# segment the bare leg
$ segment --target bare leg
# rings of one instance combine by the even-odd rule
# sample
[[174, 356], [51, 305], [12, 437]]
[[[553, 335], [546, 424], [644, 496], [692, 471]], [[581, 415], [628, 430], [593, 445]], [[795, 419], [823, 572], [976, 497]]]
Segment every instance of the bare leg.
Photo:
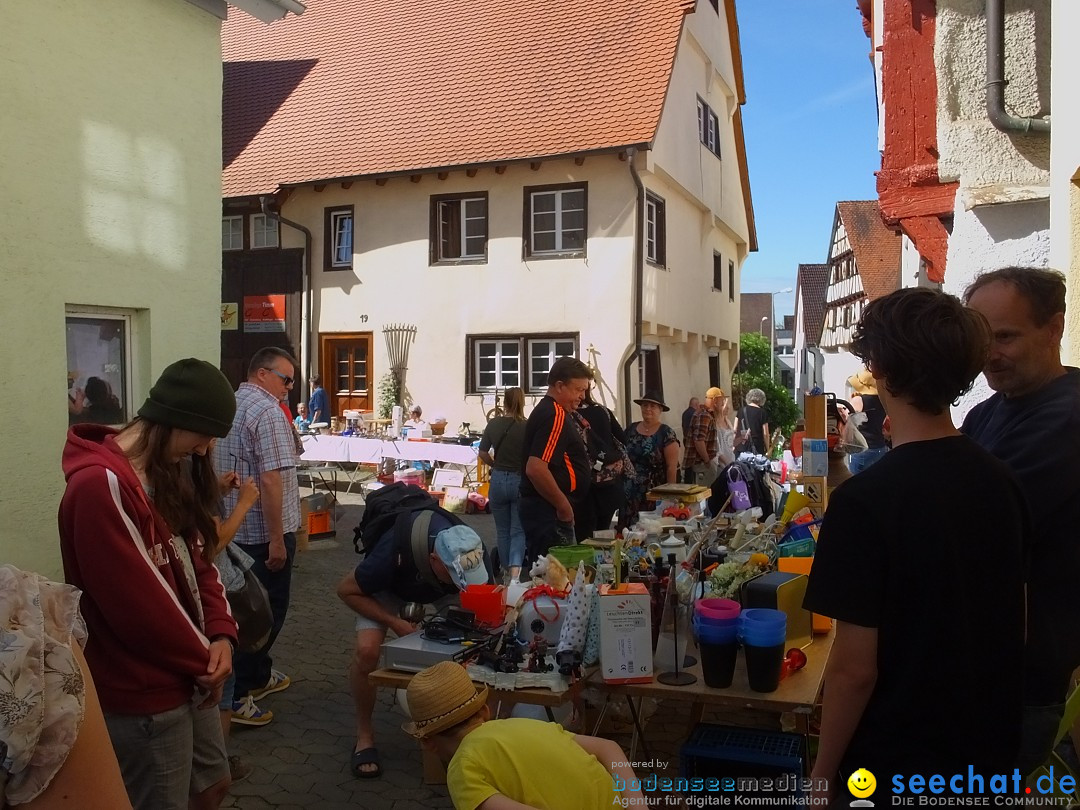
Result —
[[189, 810], [217, 810], [220, 806], [227, 794], [231, 781], [228, 777], [226, 777], [200, 793], [189, 798]]
[[[380, 647], [386, 635], [386, 629], [369, 628], [358, 631], [353, 655], [349, 668], [349, 681], [354, 700], [356, 719], [356, 742], [354, 751], [360, 751], [374, 746], [372, 718], [376, 697], [376, 689], [367, 678], [378, 666]], [[360, 772], [374, 772], [378, 767], [373, 763], [359, 766]]]

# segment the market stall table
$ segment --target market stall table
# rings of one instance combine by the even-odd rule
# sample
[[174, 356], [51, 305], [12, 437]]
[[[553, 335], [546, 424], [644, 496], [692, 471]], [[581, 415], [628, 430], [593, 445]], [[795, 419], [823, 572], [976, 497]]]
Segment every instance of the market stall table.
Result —
[[[744, 656], [740, 650], [731, 687], [723, 689], [712, 688], [705, 685], [700, 663], [685, 669], [698, 678], [696, 682], [687, 686], [667, 685], [656, 681], [640, 684], [610, 684], [604, 682], [598, 669], [589, 675], [586, 685], [605, 691], [608, 695], [625, 697], [635, 724], [635, 738], [631, 747], [631, 758], [639, 736], [646, 755], [650, 755], [645, 731], [640, 721], [639, 711], [642, 698], [677, 701], [690, 704], [690, 729], [701, 720], [705, 707], [722, 710], [743, 725], [792, 731], [806, 736], [809, 732], [810, 715], [820, 695], [825, 669], [833, 643], [834, 633], [815, 635], [812, 644], [803, 649], [808, 659], [805, 667], [782, 680], [775, 692], [763, 693], [751, 690], [748, 683]], [[603, 711], [596, 724], [597, 730], [603, 718]]]
[[[552, 709], [563, 705], [573, 700], [580, 692], [584, 680], [580, 680], [562, 692], [544, 688], [523, 688], [508, 690], [490, 688], [490, 695], [499, 701], [500, 708], [503, 702], [511, 706], [519, 703], [544, 707], [549, 720], [554, 720]], [[415, 672], [392, 669], [379, 669], [369, 674], [369, 681], [377, 687], [406, 689]]]

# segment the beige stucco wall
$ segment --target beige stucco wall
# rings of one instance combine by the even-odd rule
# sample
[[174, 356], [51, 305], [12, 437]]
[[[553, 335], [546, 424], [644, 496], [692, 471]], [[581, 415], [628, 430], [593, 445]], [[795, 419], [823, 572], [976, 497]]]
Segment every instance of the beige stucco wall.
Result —
[[8, 391], [0, 407], [5, 437], [0, 449], [0, 489], [5, 509], [0, 528], [0, 560], [55, 576], [60, 571], [55, 512], [64, 486], [59, 463], [67, 424], [66, 393], [65, 306], [85, 304], [133, 311], [133, 399], [140, 404], [154, 376], [172, 360], [193, 354], [216, 362], [219, 355], [220, 225], [220, 70], [219, 19], [182, 0], [102, 0], [92, 3], [39, 0], [33, 3], [6, 3], [0, 41], [5, 65], [0, 85], [0, 166], [4, 167], [5, 202], [0, 208], [0, 273], [6, 292], [0, 299], [0, 319], [9, 341], [0, 363]]
[[[1050, 234], [1049, 178], [1051, 140], [1044, 134], [1004, 133], [993, 127], [986, 113], [986, 49], [984, 0], [938, 0], [935, 48], [938, 94], [937, 133], [940, 156], [939, 171], [942, 180], [959, 182], [948, 252], [944, 290], [959, 295], [980, 272], [1009, 265], [1046, 266], [1049, 260]], [[1050, 113], [1050, 0], [1006, 0], [1005, 45], [1006, 110], [1016, 116], [1041, 116]], [[981, 375], [971, 390], [952, 411], [955, 419], [961, 419], [969, 409], [992, 393]]]
[[[347, 190], [333, 183], [320, 192], [302, 188], [292, 195], [282, 210], [286, 217], [308, 225], [316, 235], [313, 257], [314, 321], [316, 333], [372, 331], [374, 338], [374, 381], [389, 369], [382, 327], [395, 322], [417, 325], [417, 336], [410, 350], [406, 384], [410, 398], [424, 406], [426, 416], [443, 415], [454, 429], [462, 420], [482, 426], [485, 408], [480, 395], [466, 395], [466, 335], [578, 332], [581, 358], [588, 361], [588, 346], [593, 345], [609, 405], [617, 399], [621, 377], [619, 363], [632, 340], [631, 299], [635, 190], [627, 163], [609, 155], [589, 158], [580, 167], [572, 160], [547, 161], [535, 172], [526, 164], [509, 166], [502, 175], [489, 166], [470, 178], [463, 172], [451, 172], [445, 181], [428, 174], [415, 184], [406, 177], [391, 179], [381, 188], [371, 181], [356, 182]], [[522, 259], [523, 187], [576, 182], [588, 183], [587, 256], [579, 259]], [[488, 192], [489, 232], [487, 263], [455, 266], [429, 265], [430, 196], [472, 191]], [[353, 270], [323, 272], [323, 208], [353, 204], [355, 227]], [[295, 231], [283, 229], [283, 245], [302, 247]]]
[[[938, 85], [938, 122], [939, 174], [944, 181], [959, 180], [962, 188], [992, 185], [1046, 185], [1049, 180], [1050, 141], [1045, 135], [1005, 133], [994, 128], [986, 114], [986, 50], [984, 0], [938, 0], [935, 51]], [[1050, 0], [1006, 0], [1005, 59], [1005, 108], [1016, 116], [1041, 116], [1050, 112]]]
[[[544, 161], [536, 171], [526, 164], [508, 166], [502, 175], [487, 166], [470, 178], [460, 170], [445, 177], [392, 178], [381, 187], [370, 181], [293, 190], [281, 213], [313, 231], [313, 324], [318, 352], [318, 334], [372, 332], [374, 340], [374, 382], [389, 368], [382, 328], [391, 323], [416, 324], [418, 333], [410, 351], [407, 378], [408, 398], [423, 405], [426, 416], [444, 415], [453, 429], [460, 421], [483, 425], [484, 398], [466, 393], [466, 335], [577, 332], [581, 358], [593, 362], [600, 371], [599, 397], [623, 418], [625, 401], [638, 396], [638, 369], [632, 368], [629, 398], [625, 396], [622, 363], [634, 344], [632, 302], [636, 190], [628, 163], [612, 155], [588, 157], [581, 166], [570, 159]], [[731, 121], [734, 105], [734, 76], [725, 23], [706, 0], [699, 0], [697, 13], [687, 19], [653, 152], [639, 153], [634, 161], [646, 188], [665, 199], [667, 262], [663, 269], [646, 264], [643, 288], [644, 343], [660, 347], [665, 396], [674, 409], [668, 422], [678, 425], [674, 406], [707, 389], [709, 349], [719, 352], [725, 384], [738, 357], [738, 272], [747, 253], [748, 232]], [[523, 186], [588, 182], [588, 245], [585, 259], [522, 260]], [[430, 196], [474, 191], [488, 192], [489, 240], [486, 264], [429, 266]], [[324, 208], [352, 204], [355, 218], [354, 265], [350, 271], [323, 271]], [[720, 113], [723, 162], [699, 145], [696, 128], [698, 94]], [[712, 291], [713, 250], [724, 256], [724, 291]], [[726, 260], [736, 262], [735, 303], [728, 300]], [[303, 247], [298, 231], [282, 229], [283, 247]]]
[[1065, 338], [1063, 342], [1065, 361], [1072, 365], [1080, 364], [1080, 92], [1077, 88], [1076, 76], [1080, 76], [1080, 45], [1077, 41], [1077, 34], [1080, 30], [1080, 4], [1066, 0], [1055, 0], [1053, 7], [1052, 79], [1053, 135], [1051, 151], [1050, 266], [1067, 273], [1067, 318]]

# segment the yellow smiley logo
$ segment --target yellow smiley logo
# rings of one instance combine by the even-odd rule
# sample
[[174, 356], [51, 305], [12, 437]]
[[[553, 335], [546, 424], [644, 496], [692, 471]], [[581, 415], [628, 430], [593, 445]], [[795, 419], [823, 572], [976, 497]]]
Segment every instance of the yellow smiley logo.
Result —
[[858, 798], [866, 798], [872, 795], [876, 789], [876, 778], [871, 772], [864, 768], [860, 768], [852, 773], [847, 782], [847, 786], [851, 794]]

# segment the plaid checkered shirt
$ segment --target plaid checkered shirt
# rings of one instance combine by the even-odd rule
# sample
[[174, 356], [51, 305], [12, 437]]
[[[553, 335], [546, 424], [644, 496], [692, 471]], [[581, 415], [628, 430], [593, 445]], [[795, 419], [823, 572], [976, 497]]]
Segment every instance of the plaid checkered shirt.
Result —
[[[237, 410], [229, 435], [217, 443], [214, 452], [214, 462], [219, 474], [235, 470], [243, 481], [252, 476], [257, 482], [261, 473], [278, 470], [282, 480], [282, 524], [284, 533], [293, 532], [300, 527], [300, 503], [296, 468], [298, 459], [293, 429], [275, 397], [259, 386], [244, 382], [236, 390]], [[260, 502], [256, 504], [247, 514], [233, 541], [245, 546], [270, 542]], [[223, 515], [229, 515], [237, 503], [238, 491], [226, 493], [223, 504]]]

